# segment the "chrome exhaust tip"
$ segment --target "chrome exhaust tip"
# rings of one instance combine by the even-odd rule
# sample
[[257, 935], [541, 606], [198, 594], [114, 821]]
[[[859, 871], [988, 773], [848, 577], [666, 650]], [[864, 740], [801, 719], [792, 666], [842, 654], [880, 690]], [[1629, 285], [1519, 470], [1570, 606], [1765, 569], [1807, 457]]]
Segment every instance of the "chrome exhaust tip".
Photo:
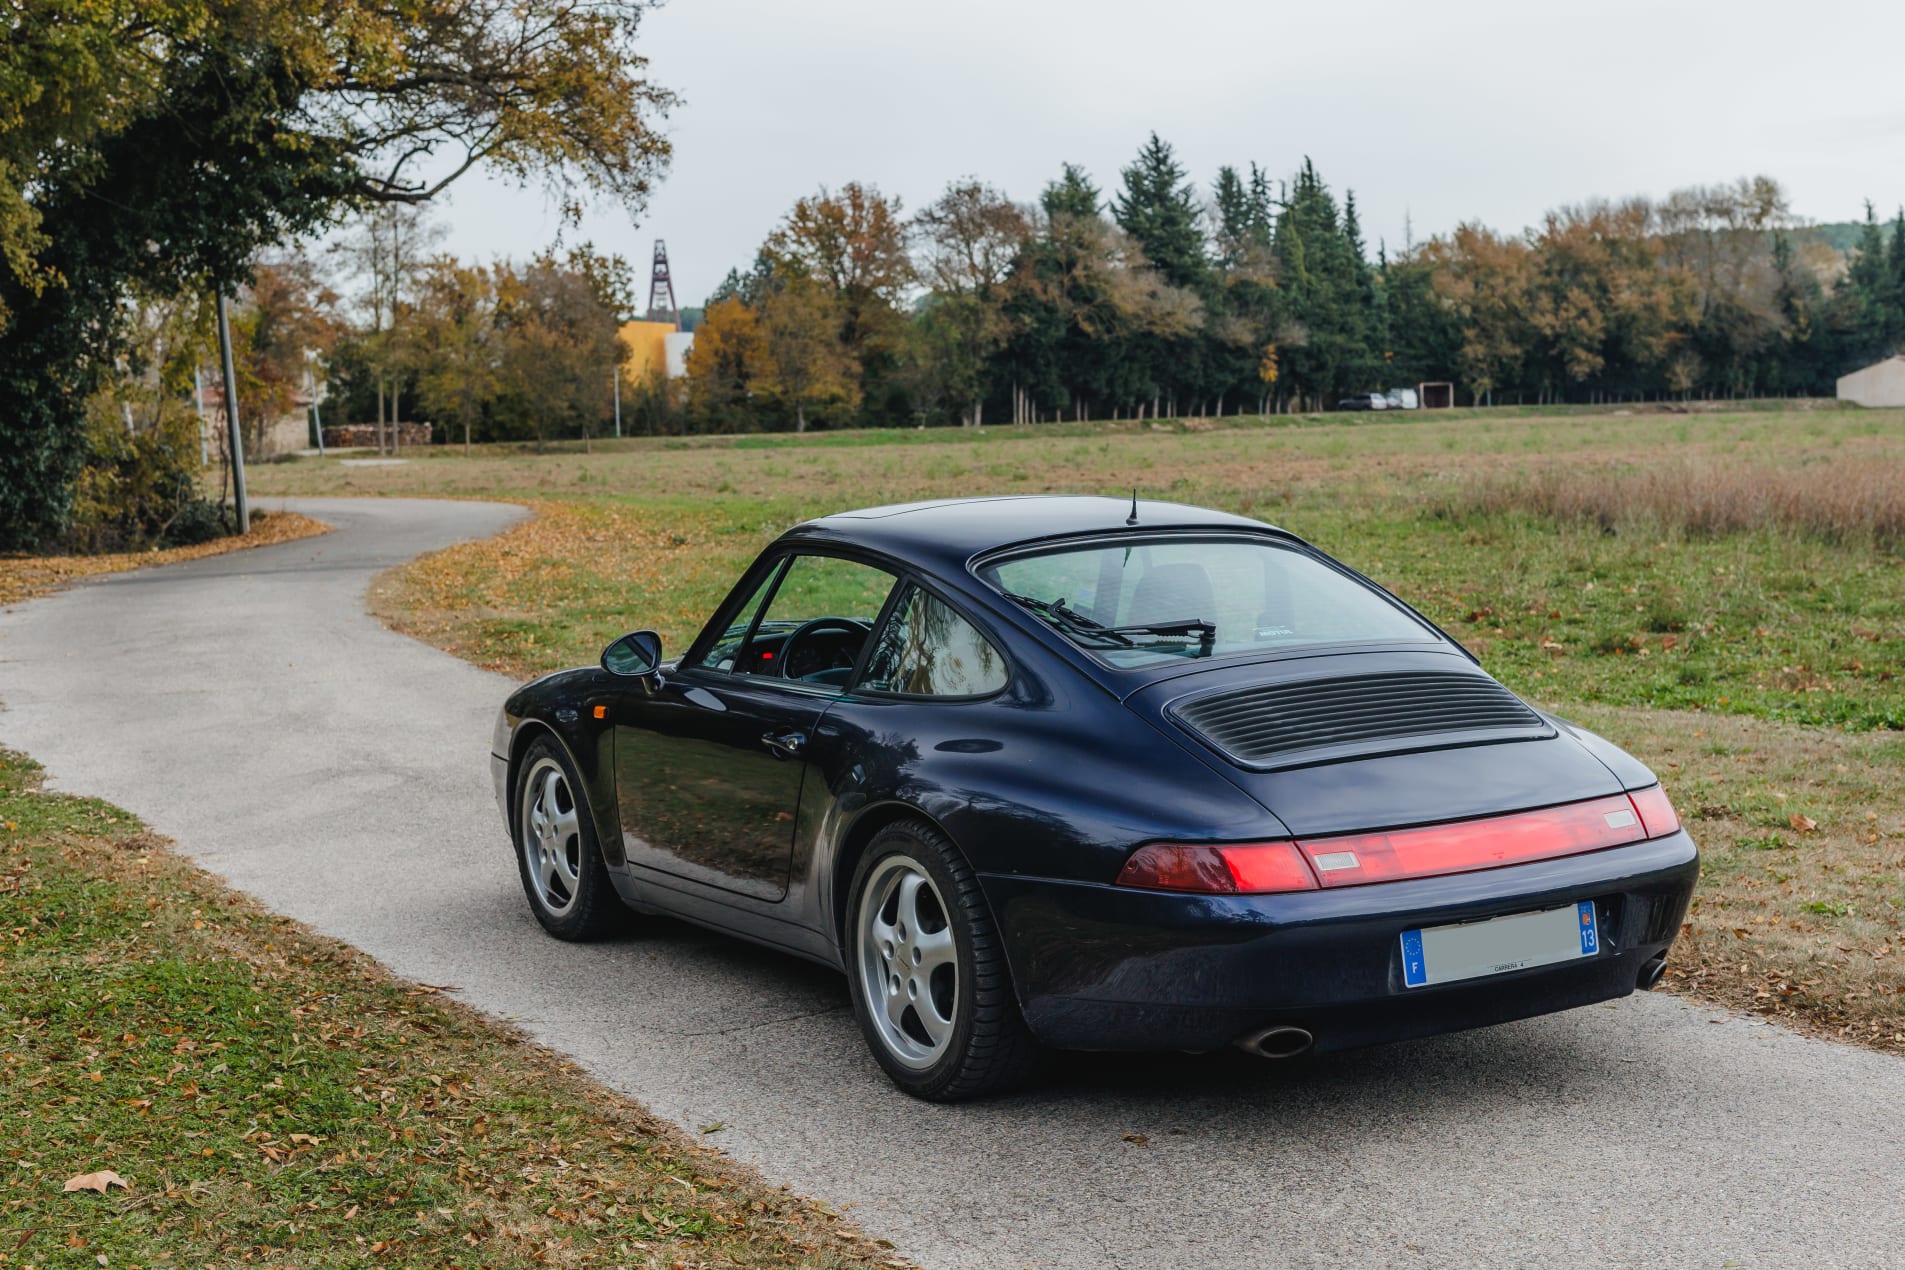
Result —
[[1287, 1059], [1301, 1055], [1313, 1046], [1315, 1037], [1307, 1030], [1299, 1027], [1280, 1025], [1266, 1028], [1238, 1039], [1234, 1044], [1245, 1052], [1267, 1059]]

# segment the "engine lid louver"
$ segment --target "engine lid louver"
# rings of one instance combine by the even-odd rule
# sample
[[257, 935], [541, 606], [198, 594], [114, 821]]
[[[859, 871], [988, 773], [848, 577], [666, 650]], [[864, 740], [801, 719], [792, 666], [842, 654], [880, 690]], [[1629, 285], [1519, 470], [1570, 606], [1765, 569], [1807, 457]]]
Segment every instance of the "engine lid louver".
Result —
[[1281, 767], [1390, 751], [1548, 737], [1554, 731], [1532, 710], [1496, 681], [1478, 674], [1429, 671], [1374, 674], [1271, 684], [1218, 693], [1178, 703], [1168, 711], [1178, 722], [1242, 767]]

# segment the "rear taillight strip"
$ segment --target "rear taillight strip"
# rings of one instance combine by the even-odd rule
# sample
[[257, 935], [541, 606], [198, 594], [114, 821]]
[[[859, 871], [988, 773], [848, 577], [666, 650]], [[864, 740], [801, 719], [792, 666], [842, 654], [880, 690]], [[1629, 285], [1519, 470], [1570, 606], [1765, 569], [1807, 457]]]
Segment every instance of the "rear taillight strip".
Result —
[[1649, 834], [1639, 810], [1625, 794], [1561, 806], [1477, 820], [1384, 832], [1299, 840], [1298, 844], [1315, 868], [1321, 886], [1328, 888], [1466, 872], [1599, 850], [1645, 839]]
[[1635, 792], [1503, 816], [1408, 829], [1286, 841], [1226, 844], [1148, 844], [1132, 854], [1118, 877], [1119, 885], [1148, 889], [1213, 894], [1259, 894], [1331, 888], [1462, 873], [1601, 850], [1672, 833], [1679, 828], [1678, 818], [1660, 785]]

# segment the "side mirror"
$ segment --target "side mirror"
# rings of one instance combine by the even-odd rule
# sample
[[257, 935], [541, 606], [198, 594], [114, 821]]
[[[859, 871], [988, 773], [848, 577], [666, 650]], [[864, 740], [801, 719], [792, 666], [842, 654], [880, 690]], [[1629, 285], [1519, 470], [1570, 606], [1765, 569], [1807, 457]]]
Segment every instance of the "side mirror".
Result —
[[602, 654], [601, 666], [611, 674], [623, 677], [639, 678], [651, 675], [660, 667], [662, 660], [662, 647], [659, 635], [651, 630], [641, 630], [624, 635], [609, 645]]

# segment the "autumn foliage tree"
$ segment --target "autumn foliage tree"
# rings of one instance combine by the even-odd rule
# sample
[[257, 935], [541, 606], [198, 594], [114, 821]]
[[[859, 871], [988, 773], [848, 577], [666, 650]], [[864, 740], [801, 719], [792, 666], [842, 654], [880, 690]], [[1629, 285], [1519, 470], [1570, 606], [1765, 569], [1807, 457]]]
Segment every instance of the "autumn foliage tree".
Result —
[[674, 99], [649, 81], [633, 43], [647, 5], [640, 0], [481, 0], [449, 5], [427, 0], [180, 0], [162, 5], [25, 0], [8, 10], [0, 67], [0, 547], [28, 544], [61, 529], [85, 452], [84, 403], [127, 352], [126, 300], [233, 289], [261, 248], [312, 228], [351, 204], [425, 201], [479, 162], [518, 180], [542, 180], [570, 208], [594, 192], [640, 207], [669, 156], [668, 141], [654, 127]]

